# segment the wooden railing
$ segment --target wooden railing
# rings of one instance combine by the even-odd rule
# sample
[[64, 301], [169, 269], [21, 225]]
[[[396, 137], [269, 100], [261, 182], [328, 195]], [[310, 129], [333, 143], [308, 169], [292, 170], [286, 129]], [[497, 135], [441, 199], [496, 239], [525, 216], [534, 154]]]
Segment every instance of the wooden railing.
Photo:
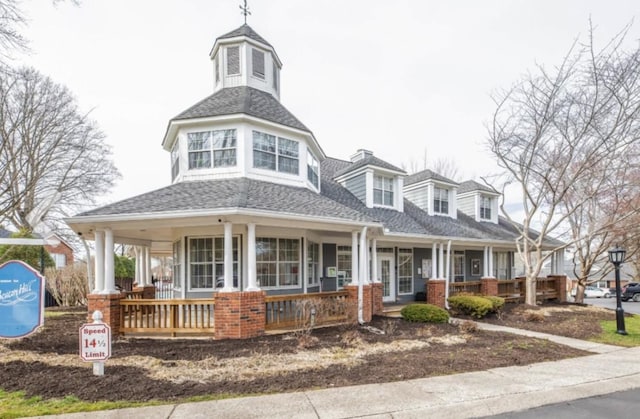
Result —
[[314, 326], [345, 322], [348, 318], [347, 305], [348, 292], [344, 291], [306, 294], [296, 294], [265, 297], [266, 315], [265, 329], [267, 330]]
[[498, 280], [498, 296], [503, 298], [509, 302], [523, 302], [525, 293], [525, 283], [523, 278], [517, 278], [510, 280]]
[[449, 295], [454, 295], [462, 293], [479, 294], [481, 293], [481, 281], [466, 281], [464, 282], [453, 282], [449, 283]]
[[214, 303], [212, 299], [190, 299], [154, 300], [132, 299], [121, 299], [120, 304], [120, 332], [125, 333], [169, 333], [174, 336], [178, 333], [214, 334]]

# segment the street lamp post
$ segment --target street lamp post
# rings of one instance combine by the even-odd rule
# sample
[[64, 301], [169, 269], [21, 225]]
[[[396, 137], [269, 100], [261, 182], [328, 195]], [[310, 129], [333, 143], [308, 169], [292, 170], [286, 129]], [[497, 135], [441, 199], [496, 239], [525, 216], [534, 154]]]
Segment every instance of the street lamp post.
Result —
[[609, 251], [609, 261], [614, 264], [615, 270], [616, 294], [616, 313], [617, 333], [623, 335], [628, 335], [625, 329], [624, 312], [621, 303], [620, 271], [620, 265], [624, 262], [626, 251], [622, 248], [617, 247]]

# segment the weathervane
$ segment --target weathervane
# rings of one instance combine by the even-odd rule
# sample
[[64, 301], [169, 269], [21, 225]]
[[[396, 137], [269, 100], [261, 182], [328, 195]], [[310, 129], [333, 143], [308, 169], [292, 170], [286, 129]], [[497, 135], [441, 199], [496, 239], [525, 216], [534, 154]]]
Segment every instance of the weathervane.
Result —
[[239, 7], [241, 10], [241, 14], [245, 15], [244, 16], [244, 22], [246, 25], [247, 21], [247, 15], [251, 15], [251, 13], [247, 5], [247, 0], [244, 0], [244, 6], [240, 5]]

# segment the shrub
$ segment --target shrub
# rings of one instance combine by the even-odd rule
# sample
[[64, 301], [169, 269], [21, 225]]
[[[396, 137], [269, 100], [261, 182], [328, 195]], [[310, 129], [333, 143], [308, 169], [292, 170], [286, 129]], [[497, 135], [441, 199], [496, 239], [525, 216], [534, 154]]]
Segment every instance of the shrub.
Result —
[[505, 299], [501, 297], [495, 296], [482, 296], [485, 298], [489, 300], [492, 304], [492, 312], [496, 312], [500, 311], [503, 307], [505, 303]]
[[430, 304], [409, 304], [401, 309], [401, 314], [404, 319], [411, 322], [440, 323], [446, 323], [449, 319], [449, 315], [447, 311], [437, 306]]
[[468, 296], [453, 296], [448, 298], [449, 304], [454, 311], [460, 312], [480, 319], [493, 310], [493, 303], [488, 298], [479, 296]]
[[459, 330], [464, 333], [474, 333], [478, 331], [478, 326], [476, 322], [470, 321], [464, 321], [458, 325], [459, 329]]

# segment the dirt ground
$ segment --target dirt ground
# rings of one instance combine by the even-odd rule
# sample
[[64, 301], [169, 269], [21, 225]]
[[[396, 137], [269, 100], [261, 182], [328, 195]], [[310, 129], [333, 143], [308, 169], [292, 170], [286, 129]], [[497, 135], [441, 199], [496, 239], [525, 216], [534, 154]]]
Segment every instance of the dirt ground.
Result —
[[[251, 395], [394, 381], [473, 371], [505, 366], [527, 364], [585, 355], [585, 352], [562, 346], [547, 341], [507, 334], [479, 331], [468, 325], [456, 326], [448, 324], [430, 325], [407, 322], [401, 319], [375, 318], [367, 327], [339, 326], [314, 330], [310, 336], [299, 333], [269, 335], [247, 340], [119, 338], [112, 346], [112, 357], [105, 363], [105, 376], [99, 377], [92, 375], [92, 364], [81, 361], [78, 352], [78, 329], [86, 320], [86, 310], [71, 312], [67, 309], [45, 319], [45, 326], [36, 334], [20, 340], [0, 340], [0, 388], [6, 391], [21, 391], [46, 398], [60, 398], [71, 394], [83, 400], [171, 401], [201, 395]], [[523, 306], [508, 305], [501, 315], [487, 318], [489, 322], [586, 339], [601, 332], [597, 319], [614, 320], [614, 312], [572, 305], [553, 305], [527, 309]]]

